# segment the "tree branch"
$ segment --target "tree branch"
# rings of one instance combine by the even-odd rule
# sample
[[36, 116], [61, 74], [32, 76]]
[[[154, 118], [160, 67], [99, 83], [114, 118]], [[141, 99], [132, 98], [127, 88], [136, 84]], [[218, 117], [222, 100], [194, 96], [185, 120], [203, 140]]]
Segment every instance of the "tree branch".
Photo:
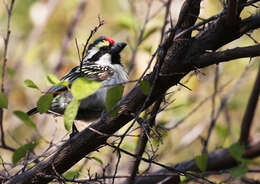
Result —
[[260, 64], [258, 68], [258, 72], [254, 85], [254, 87], [251, 93], [247, 106], [242, 122], [240, 137], [239, 141], [247, 144], [249, 140], [250, 131], [252, 124], [252, 123], [257, 106], [260, 90]]
[[[205, 174], [209, 173], [212, 171], [217, 171], [227, 169], [229, 169], [236, 166], [237, 165], [237, 161], [230, 155], [228, 149], [220, 149], [215, 151], [208, 154], [207, 169], [204, 173]], [[171, 167], [184, 171], [189, 171], [200, 172], [200, 170], [195, 162], [195, 158], [190, 160], [186, 161], [173, 165], [171, 165]], [[260, 155], [260, 142], [256, 142], [246, 148], [245, 152], [243, 156], [245, 158], [250, 159], [255, 158]], [[138, 177], [135, 182], [134, 184], [141, 184], [148, 183], [149, 178], [142, 177]], [[157, 177], [153, 177], [152, 182], [150, 182], [150, 184], [154, 184], [159, 182], [166, 178], [166, 176], [159, 176]], [[151, 174], [163, 174], [172, 173], [170, 171], [166, 169], [162, 169], [152, 173]]]
[[[144, 110], [160, 97], [173, 85], [177, 85], [182, 78], [189, 72], [194, 70], [194, 66], [203, 67], [217, 63], [213, 59], [218, 58], [218, 63], [231, 59], [235, 59], [241, 57], [252, 57], [259, 56], [259, 45], [241, 48], [237, 48], [240, 52], [234, 52], [240, 55], [238, 56], [229, 57], [224, 51], [219, 55], [215, 56], [213, 52], [207, 55], [206, 50], [215, 50], [224, 45], [242, 36], [239, 27], [233, 27], [225, 22], [226, 15], [224, 14], [200, 33], [190, 40], [191, 31], [184, 34], [180, 37], [176, 38], [169, 36], [159, 48], [157, 63], [152, 73], [145, 76], [144, 79], [154, 86], [149, 94], [149, 98], [143, 94], [139, 84], [135, 87], [122, 99], [119, 114], [114, 118], [105, 116], [93, 123], [87, 128], [74, 136], [63, 145], [52, 155], [21, 174], [13, 177], [7, 183], [27, 183], [48, 183], [52, 178], [46, 178], [45, 175], [55, 175], [54, 168], [57, 173], [61, 174], [69, 169], [89, 153], [95, 151], [106, 143], [107, 138], [112, 135], [131, 120], [133, 119], [132, 114], [136, 114], [140, 109]], [[181, 11], [179, 20], [175, 29], [177, 33], [182, 31], [187, 28], [194, 25], [199, 13], [200, 0], [186, 0]], [[218, 166], [222, 168], [225, 159], [221, 158], [221, 160], [218, 158], [213, 160], [218, 160]], [[244, 54], [247, 48], [252, 55]], [[255, 153], [260, 155], [259, 145]], [[230, 54], [236, 50], [232, 49], [226, 52]], [[173, 30], [170, 35], [175, 35]], [[229, 155], [227, 158], [232, 159]], [[158, 75], [158, 70], [161, 75]], [[220, 57], [222, 53], [224, 56]]]
[[232, 60], [241, 58], [254, 57], [260, 56], [260, 44], [257, 45], [245, 47], [238, 47], [233, 49], [229, 49], [224, 51], [208, 53], [202, 54], [199, 58], [199, 59], [194, 62], [194, 65], [199, 68], [208, 66], [213, 64], [217, 64], [222, 62], [226, 62]]

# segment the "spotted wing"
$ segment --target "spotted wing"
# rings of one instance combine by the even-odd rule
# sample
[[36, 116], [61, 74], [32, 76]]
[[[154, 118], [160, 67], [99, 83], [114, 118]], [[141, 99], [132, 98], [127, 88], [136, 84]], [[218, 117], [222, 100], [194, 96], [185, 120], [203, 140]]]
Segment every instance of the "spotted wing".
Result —
[[[80, 66], [75, 67], [61, 78], [61, 81], [68, 81], [70, 87], [74, 81], [78, 78], [81, 77], [85, 77], [89, 78], [93, 80], [100, 81], [106, 80], [109, 77], [113, 75], [113, 73], [114, 73], [112, 68], [108, 66], [94, 65], [83, 65], [81, 69], [80, 70]], [[58, 94], [67, 91], [67, 87], [63, 85], [58, 85], [50, 88], [47, 92], [47, 93], [51, 93]]]

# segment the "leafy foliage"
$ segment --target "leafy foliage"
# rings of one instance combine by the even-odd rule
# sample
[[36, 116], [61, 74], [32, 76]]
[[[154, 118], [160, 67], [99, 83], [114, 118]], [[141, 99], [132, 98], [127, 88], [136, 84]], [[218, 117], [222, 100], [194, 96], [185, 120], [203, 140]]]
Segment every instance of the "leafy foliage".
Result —
[[120, 107], [118, 107], [114, 109], [113, 108], [118, 102], [121, 98], [123, 94], [124, 88], [124, 86], [122, 85], [116, 85], [118, 86], [114, 86], [108, 89], [106, 96], [106, 111], [111, 111], [112, 109], [112, 112], [110, 112], [110, 116], [115, 117], [117, 115], [119, 108]]
[[28, 79], [24, 81], [24, 85], [27, 87], [35, 89], [40, 90], [39, 88], [32, 80]]
[[50, 74], [49, 75], [48, 74], [46, 78], [48, 83], [48, 84], [53, 85], [58, 85], [62, 82], [55, 76], [56, 75]]
[[248, 169], [248, 164], [252, 163], [251, 162], [251, 160], [245, 159], [244, 160], [243, 155], [245, 151], [245, 145], [239, 142], [238, 142], [231, 145], [228, 150], [231, 155], [236, 161], [240, 162], [240, 165], [231, 169], [230, 168], [230, 172], [231, 176], [236, 177], [241, 177], [245, 175], [247, 173]]
[[37, 128], [36, 127], [35, 123], [31, 120], [27, 113], [26, 113], [22, 111], [17, 111], [19, 110], [13, 112], [16, 116], [17, 117], [21, 120], [27, 125], [33, 128]]
[[64, 125], [67, 131], [71, 130], [72, 126], [77, 114], [80, 103], [80, 101], [76, 100], [74, 100], [70, 102], [66, 109], [64, 113]]
[[18, 161], [24, 157], [28, 151], [32, 150], [36, 145], [36, 143], [34, 142], [30, 142], [32, 143], [25, 144], [15, 150], [12, 157], [12, 163], [14, 164], [18, 163]]
[[203, 154], [195, 157], [195, 162], [198, 167], [201, 171], [206, 171], [207, 167], [208, 154], [207, 156], [207, 154]]
[[241, 164], [238, 166], [231, 169], [230, 168], [230, 173], [232, 177], [241, 177], [245, 175], [248, 171], [248, 167], [247, 164], [243, 164], [245, 163]]
[[71, 179], [78, 177], [79, 173], [79, 171], [75, 170], [77, 171], [69, 171], [64, 174], [63, 173], [63, 177]]
[[44, 94], [46, 95], [42, 95], [39, 99], [37, 103], [37, 109], [39, 112], [41, 114], [46, 112], [50, 109], [53, 98], [53, 94]]
[[237, 143], [232, 144], [229, 148], [228, 150], [232, 157], [238, 161], [242, 161], [243, 159], [242, 157], [244, 153], [245, 149], [245, 145], [240, 143], [241, 142], [237, 142]]
[[101, 87], [102, 83], [103, 82], [100, 82], [88, 79], [89, 78], [77, 78], [73, 83], [71, 89], [71, 91], [73, 95], [77, 100], [81, 100], [89, 96], [97, 91], [97, 89]]

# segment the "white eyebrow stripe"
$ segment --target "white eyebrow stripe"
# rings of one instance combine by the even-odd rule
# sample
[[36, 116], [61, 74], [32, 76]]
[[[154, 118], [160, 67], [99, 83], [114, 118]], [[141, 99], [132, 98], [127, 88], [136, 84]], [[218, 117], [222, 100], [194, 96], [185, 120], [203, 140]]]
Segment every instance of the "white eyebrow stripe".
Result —
[[85, 57], [83, 61], [86, 61], [94, 56], [99, 50], [100, 49], [98, 49], [95, 47], [93, 48], [87, 52], [87, 56]]

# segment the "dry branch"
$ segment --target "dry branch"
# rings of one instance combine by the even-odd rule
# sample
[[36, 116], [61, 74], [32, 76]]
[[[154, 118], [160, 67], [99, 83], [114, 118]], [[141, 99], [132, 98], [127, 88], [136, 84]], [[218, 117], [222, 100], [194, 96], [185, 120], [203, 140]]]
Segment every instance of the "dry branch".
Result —
[[260, 90], [260, 64], [259, 66], [258, 73], [255, 81], [254, 86], [249, 99], [247, 106], [242, 122], [240, 137], [240, 142], [246, 143], [246, 145], [249, 141], [250, 130], [252, 125], [252, 123], [257, 106]]
[[[5, 183], [47, 183], [52, 179], [45, 177], [56, 173], [62, 174], [88, 154], [95, 151], [106, 143], [108, 135], [112, 135], [131, 120], [134, 119], [132, 115], [149, 106], [166, 92], [168, 88], [179, 83], [184, 76], [197, 67], [199, 68], [208, 66], [216, 63], [215, 60], [203, 60], [203, 56], [219, 57], [218, 63], [230, 60], [229, 55], [219, 56], [215, 56], [213, 52], [209, 56], [206, 50], [215, 50], [232, 41], [240, 37], [248, 31], [260, 27], [259, 22], [253, 23], [252, 20], [242, 21], [238, 20], [233, 22], [227, 22], [232, 16], [237, 17], [237, 11], [227, 11], [228, 9], [223, 10], [223, 16], [218, 17], [215, 21], [210, 24], [191, 40], [191, 30], [178, 37], [174, 38], [175, 33], [179, 33], [194, 25], [199, 15], [200, 5], [200, 0], [186, 0], [181, 10], [179, 19], [175, 29], [170, 34], [163, 44], [159, 47], [157, 63], [152, 73], [145, 76], [145, 79], [149, 81], [154, 86], [151, 94], [147, 96], [142, 93], [139, 85], [133, 88], [124, 98], [121, 103], [121, 110], [117, 117], [113, 118], [106, 116], [91, 124], [90, 128], [85, 129], [69, 140], [57, 150], [57, 152], [47, 158], [21, 174], [13, 177]], [[233, 161], [224, 149], [215, 155], [213, 162], [220, 161], [214, 164], [215, 169], [222, 168], [223, 164], [229, 162], [233, 165]], [[252, 147], [258, 150], [247, 149], [246, 156], [251, 157], [260, 155], [259, 146]], [[258, 46], [248, 47], [246, 52], [253, 52]], [[248, 56], [251, 57], [259, 56], [260, 52]], [[226, 156], [219, 159], [218, 155]], [[186, 163], [192, 164], [192, 160]], [[184, 168], [182, 163], [182, 167], [178, 166], [177, 168]], [[233, 50], [226, 52], [235, 52]], [[253, 17], [258, 20], [258, 17]], [[55, 173], [52, 169], [55, 168]], [[238, 6], [236, 3], [234, 6]]]

